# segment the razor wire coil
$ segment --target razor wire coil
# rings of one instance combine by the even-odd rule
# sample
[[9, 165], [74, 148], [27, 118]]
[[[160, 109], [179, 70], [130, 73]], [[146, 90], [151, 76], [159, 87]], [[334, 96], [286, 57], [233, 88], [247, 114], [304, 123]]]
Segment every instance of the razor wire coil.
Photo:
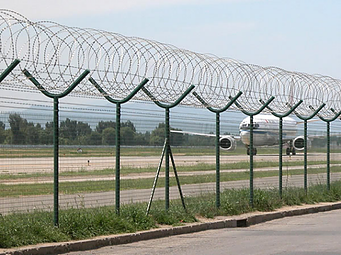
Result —
[[[288, 71], [275, 67], [264, 67], [243, 63], [232, 59], [222, 58], [213, 55], [201, 54], [178, 48], [172, 45], [135, 37], [128, 37], [118, 34], [99, 30], [70, 27], [47, 21], [32, 22], [23, 16], [15, 12], [7, 10], [0, 10], [0, 67], [3, 71], [14, 59], [20, 59], [20, 68], [16, 68], [1, 84], [2, 89], [27, 90], [37, 90], [22, 73], [22, 69], [27, 69], [44, 87], [49, 93], [63, 93], [79, 76], [85, 69], [89, 69], [91, 75], [109, 96], [119, 99], [125, 97], [145, 78], [150, 79], [146, 86], [156, 99], [161, 102], [172, 103], [182, 95], [191, 84], [195, 85], [195, 90], [211, 107], [218, 108], [224, 107], [229, 101], [229, 96], [235, 96], [239, 91], [244, 92], [238, 101], [246, 111], [256, 111], [261, 105], [260, 100], [266, 100], [272, 96], [276, 97], [270, 107], [277, 113], [285, 113], [289, 106], [302, 99], [303, 103], [298, 107], [297, 112], [302, 115], [309, 115], [311, 111], [310, 106], [316, 108], [326, 102], [326, 106], [321, 110], [320, 115], [327, 118], [335, 114], [329, 109], [341, 110], [341, 81], [330, 77]], [[85, 78], [72, 93], [78, 96], [102, 97], [98, 90]], [[183, 100], [181, 104], [203, 107], [197, 99], [191, 94]], [[138, 92], [134, 99], [141, 100], [151, 100], [142, 92]]]

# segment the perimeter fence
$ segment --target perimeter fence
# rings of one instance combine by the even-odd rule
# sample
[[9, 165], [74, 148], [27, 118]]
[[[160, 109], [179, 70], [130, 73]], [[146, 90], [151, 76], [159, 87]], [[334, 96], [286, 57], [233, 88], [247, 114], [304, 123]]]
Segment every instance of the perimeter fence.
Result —
[[[51, 113], [45, 115], [30, 108], [31, 122], [14, 112], [5, 117], [10, 127], [6, 129], [5, 119], [1, 124], [3, 142], [2, 171], [2, 213], [53, 207], [55, 225], [58, 225], [58, 209], [81, 204], [87, 207], [115, 204], [116, 212], [120, 212], [121, 202], [149, 200], [149, 207], [154, 195], [159, 198], [155, 178], [152, 193], [141, 184], [142, 189], [136, 189], [136, 169], [141, 167], [141, 158], [137, 158], [139, 165], [134, 165], [134, 159], [127, 146], [122, 148], [127, 156], [122, 156], [121, 145], [161, 145], [164, 162], [164, 188], [165, 210], [169, 209], [169, 199], [181, 196], [185, 208], [184, 197], [198, 192], [211, 191], [216, 193], [216, 207], [220, 206], [220, 189], [245, 186], [244, 182], [226, 182], [225, 172], [221, 175], [220, 165], [230, 160], [227, 155], [220, 155], [222, 117], [240, 112], [249, 117], [248, 180], [250, 191], [250, 204], [253, 205], [253, 190], [256, 185], [274, 186], [263, 179], [256, 179], [262, 171], [254, 171], [260, 161], [272, 161], [256, 155], [253, 140], [255, 125], [253, 119], [263, 111], [278, 117], [279, 131], [278, 143], [283, 145], [283, 118], [294, 113], [303, 123], [301, 140], [304, 151], [302, 156], [283, 157], [282, 145], [275, 148], [279, 155], [275, 161], [278, 165], [277, 186], [282, 197], [283, 180], [286, 186], [301, 184], [308, 193], [308, 183], [316, 180], [326, 182], [326, 187], [330, 190], [331, 180], [339, 178], [337, 171], [331, 177], [331, 167], [338, 168], [337, 149], [332, 152], [331, 145], [339, 146], [338, 133], [330, 124], [338, 121], [341, 111], [340, 101], [341, 81], [334, 78], [287, 71], [274, 67], [262, 67], [243, 63], [230, 59], [196, 53], [169, 45], [139, 38], [133, 38], [98, 30], [68, 27], [52, 22], [33, 22], [12, 11], [0, 10], [0, 51], [1, 89], [5, 94], [11, 92], [11, 96], [1, 98], [6, 110], [6, 102], [14, 102], [15, 108], [21, 108], [15, 94], [27, 95], [26, 101], [28, 105], [48, 105], [46, 100], [50, 97], [50, 105], [44, 110]], [[179, 176], [174, 163], [187, 165], [188, 157], [181, 164], [178, 155], [189, 153], [173, 145], [205, 143], [204, 139], [196, 140], [185, 134], [170, 134], [170, 127], [177, 128], [173, 123], [176, 119], [172, 117], [179, 105], [186, 106], [178, 130], [193, 126], [193, 107], [197, 111], [207, 109], [215, 114], [214, 126], [214, 182], [202, 184], [194, 183], [186, 179], [194, 179], [191, 171], [180, 171]], [[134, 124], [122, 114], [132, 101], [141, 103], [154, 102], [148, 106], [162, 118], [159, 125], [148, 135], [137, 132]], [[94, 110], [95, 106], [90, 104], [91, 112], [86, 114], [85, 121], [78, 121], [73, 110], [64, 112], [62, 100], [72, 99], [64, 109], [77, 109], [80, 113], [85, 110], [71, 104], [76, 98], [90, 101], [103, 100], [115, 110], [103, 111], [111, 117], [106, 122], [101, 108]], [[317, 116], [327, 126], [322, 132], [326, 137], [314, 145], [318, 154], [312, 157], [308, 153], [308, 121]], [[289, 169], [295, 160], [302, 162], [303, 173], [299, 174]], [[157, 177], [163, 164], [159, 156], [154, 163], [150, 157], [146, 166], [157, 165]], [[325, 167], [324, 174], [308, 174], [308, 170]], [[38, 102], [29, 98], [38, 92], [46, 98]], [[145, 123], [152, 123], [146, 110], [142, 115]], [[13, 144], [29, 144], [34, 146], [25, 148], [9, 146]], [[170, 170], [172, 164], [176, 182], [171, 183]], [[125, 176], [121, 178], [121, 166], [128, 167]], [[196, 157], [192, 160], [195, 165], [206, 156]], [[63, 146], [68, 144], [79, 145], [70, 150]], [[72, 112], [71, 117], [62, 117], [65, 112]], [[142, 153], [146, 153], [151, 147], [143, 147]], [[208, 179], [212, 178], [212, 173], [206, 173]], [[40, 148], [38, 144], [51, 144]], [[139, 112], [135, 106], [131, 112]], [[315, 161], [314, 167], [307, 163]], [[115, 173], [110, 171], [115, 164]], [[239, 169], [231, 172], [246, 172]], [[229, 142], [235, 143], [230, 135]], [[204, 120], [199, 124], [212, 122]], [[194, 175], [204, 175], [198, 171]], [[181, 181], [189, 184], [181, 186]], [[131, 151], [138, 151], [135, 146]], [[133, 176], [126, 175], [130, 171]]]

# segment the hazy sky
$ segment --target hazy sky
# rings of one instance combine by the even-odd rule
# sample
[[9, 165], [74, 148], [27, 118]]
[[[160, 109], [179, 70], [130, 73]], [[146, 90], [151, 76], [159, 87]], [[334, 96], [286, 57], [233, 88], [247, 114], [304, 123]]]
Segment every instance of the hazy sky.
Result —
[[129, 36], [136, 36], [172, 44], [178, 47], [201, 53], [209, 53], [222, 57], [228, 57], [248, 63], [264, 66], [277, 66], [287, 70], [304, 72], [312, 74], [317, 73], [340, 79], [341, 46], [341, 0], [335, 0], [195, 0], [98, 0], [94, 1], [84, 0], [30, 0], [18, 0], [6, 1], [2, 0], [1, 8], [13, 10], [34, 21], [39, 20], [48, 20], [71, 26], [96, 28]]

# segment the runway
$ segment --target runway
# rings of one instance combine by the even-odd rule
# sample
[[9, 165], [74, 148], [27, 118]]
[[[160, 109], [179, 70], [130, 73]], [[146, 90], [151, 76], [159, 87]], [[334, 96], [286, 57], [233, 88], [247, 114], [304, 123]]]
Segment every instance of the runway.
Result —
[[[95, 157], [89, 158], [83, 157], [65, 158], [61, 157], [59, 161], [60, 167], [60, 172], [69, 171], [83, 171], [98, 170], [106, 168], [113, 168], [113, 174], [109, 176], [94, 175], [76, 176], [60, 176], [59, 183], [70, 182], [70, 186], [74, 182], [87, 182], [91, 181], [92, 185], [96, 185], [100, 181], [109, 181], [115, 179], [114, 173], [115, 157]], [[7, 214], [13, 212], [25, 212], [38, 209], [45, 210], [52, 210], [53, 206], [53, 195], [42, 195], [28, 196], [23, 193], [20, 197], [8, 197], [0, 198], [0, 214]], [[0, 159], [0, 176], [5, 174], [16, 175], [22, 173], [53, 173], [53, 158], [13, 158], [11, 159]], [[80, 207], [95, 207], [115, 204], [115, 193], [114, 189], [108, 192], [89, 192], [73, 194], [63, 194], [62, 189], [59, 194], [59, 202], [60, 208]], [[121, 157], [121, 180], [130, 179], [155, 178], [155, 172], [159, 163], [160, 157]], [[183, 165], [212, 164], [213, 168], [203, 171], [189, 171], [185, 172], [181, 171], [178, 173], [181, 183], [181, 177], [187, 176], [215, 174], [214, 163], [215, 165], [215, 156], [193, 156], [173, 155], [178, 168]], [[122, 204], [136, 202], [144, 202], [149, 201], [152, 184], [152, 180], [150, 184], [150, 189], [138, 189], [122, 190], [120, 195]], [[215, 192], [215, 182], [209, 182], [207, 183], [193, 184], [181, 186], [184, 194], [187, 197], [209, 192]], [[53, 184], [53, 177], [24, 178], [24, 174], [21, 178], [14, 179], [4, 178], [0, 179], [0, 185], [15, 185], [42, 183]], [[254, 178], [254, 188], [269, 188], [278, 187], [278, 176], [262, 178]], [[303, 187], [303, 175], [292, 175], [288, 172], [282, 177], [283, 187], [290, 187], [292, 186]], [[221, 182], [221, 192], [225, 189], [249, 187], [249, 180]], [[325, 164], [313, 164], [312, 161], [322, 161], [326, 159], [326, 155], [322, 153], [316, 153], [308, 155], [309, 169], [321, 167], [325, 169]], [[221, 156], [220, 164], [230, 163], [250, 160], [248, 155], [235, 155], [227, 156]], [[326, 173], [322, 174], [308, 174], [308, 179], [309, 185], [319, 183], [326, 183]], [[124, 167], [151, 167], [151, 172], [124, 174]], [[274, 162], [278, 161], [278, 155], [258, 155], [253, 157], [255, 162], [259, 162], [270, 161]], [[283, 162], [298, 161], [303, 161], [303, 154], [299, 154], [294, 156], [283, 156]], [[170, 187], [170, 198], [173, 199], [179, 198], [179, 194], [176, 186]], [[158, 188], [155, 193], [155, 199], [164, 199], [164, 188]], [[276, 171], [279, 167], [275, 167], [259, 168], [255, 167], [254, 171]], [[220, 173], [233, 172], [249, 171], [249, 169], [222, 169]], [[332, 173], [332, 181], [341, 179], [341, 173]], [[294, 166], [292, 167], [285, 167], [284, 171], [295, 169], [302, 169], [303, 174], [303, 166]], [[331, 159], [336, 160], [340, 159], [341, 154], [332, 154]], [[161, 178], [165, 172], [161, 171]], [[173, 175], [171, 171], [171, 179]], [[341, 166], [337, 164], [334, 166]]]
[[[54, 168], [53, 159], [52, 157], [46, 157], [44, 158], [0, 158], [0, 174], [17, 174], [48, 173], [52, 173]], [[59, 172], [74, 171], [84, 171], [101, 170], [107, 168], [115, 168], [115, 157], [59, 157]], [[138, 157], [122, 156], [120, 160], [120, 164], [122, 168], [127, 167], [138, 168], [157, 167], [161, 158], [156, 156]], [[177, 166], [203, 164], [215, 164], [216, 160], [215, 156], [192, 156], [174, 155], [174, 159]], [[242, 161], [249, 161], [249, 155], [224, 155], [220, 157], [220, 164], [229, 163], [234, 163]], [[254, 156], [254, 162], [270, 161], [274, 162], [278, 161], [278, 155], [274, 154], [266, 155], [261, 154]], [[326, 161], [326, 153], [313, 153], [308, 155], [308, 161]], [[298, 154], [294, 156], [283, 156], [283, 162], [294, 161], [303, 161], [303, 154]], [[341, 153], [331, 153], [331, 160], [341, 159]]]

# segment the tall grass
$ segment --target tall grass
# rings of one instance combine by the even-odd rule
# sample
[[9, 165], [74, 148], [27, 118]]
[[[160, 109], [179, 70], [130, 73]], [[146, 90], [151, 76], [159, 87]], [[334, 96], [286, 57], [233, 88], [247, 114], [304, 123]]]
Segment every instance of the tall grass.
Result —
[[37, 211], [32, 213], [15, 213], [8, 215], [0, 215], [0, 248], [7, 248], [47, 242], [55, 242], [84, 239], [104, 235], [134, 232], [158, 227], [160, 224], [169, 225], [179, 225], [197, 221], [198, 216], [209, 218], [220, 216], [236, 215], [254, 211], [271, 211], [286, 205], [312, 204], [320, 202], [341, 201], [341, 181], [333, 182], [330, 191], [327, 190], [325, 185], [320, 184], [309, 187], [308, 193], [305, 192], [303, 188], [285, 188], [283, 191], [283, 199], [279, 198], [277, 189], [270, 189], [266, 190], [254, 189], [254, 208], [249, 205], [249, 189], [236, 189], [226, 190], [221, 193], [221, 205], [218, 210], [215, 205], [215, 194], [203, 194], [199, 196], [185, 198], [187, 212], [183, 208], [180, 200], [172, 200], [168, 212], [164, 208], [164, 201], [155, 201], [148, 216], [146, 214], [146, 203], [127, 204], [121, 206], [120, 215], [116, 215], [114, 207], [85, 208], [81, 205], [77, 208], [71, 208], [60, 211], [59, 228], [53, 226], [53, 216], [52, 212]]

